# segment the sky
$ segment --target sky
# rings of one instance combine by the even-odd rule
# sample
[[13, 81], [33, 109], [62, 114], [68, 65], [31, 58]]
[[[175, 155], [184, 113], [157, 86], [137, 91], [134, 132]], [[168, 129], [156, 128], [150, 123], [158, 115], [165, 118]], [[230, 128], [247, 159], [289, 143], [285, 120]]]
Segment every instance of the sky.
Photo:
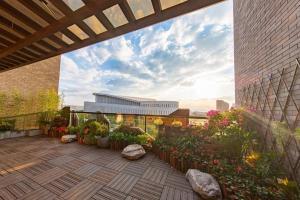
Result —
[[230, 103], [234, 103], [234, 80], [233, 47], [233, 21], [232, 0], [230, 0], [176, 18], [115, 38], [86, 47], [63, 55], [61, 59], [61, 72], [59, 90], [63, 97], [64, 105], [83, 105], [83, 101], [95, 101], [92, 93], [99, 92], [116, 95], [154, 98], [158, 100], [166, 100], [179, 101], [181, 108], [189, 108], [193, 111], [205, 111], [215, 108], [215, 99], [223, 99]]

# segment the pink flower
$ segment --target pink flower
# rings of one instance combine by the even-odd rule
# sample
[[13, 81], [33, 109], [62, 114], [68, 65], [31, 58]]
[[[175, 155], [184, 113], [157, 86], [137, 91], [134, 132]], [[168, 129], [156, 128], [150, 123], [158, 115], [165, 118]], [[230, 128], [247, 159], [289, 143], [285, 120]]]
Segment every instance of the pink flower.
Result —
[[209, 124], [206, 122], [203, 127], [204, 130], [208, 130]]
[[213, 117], [218, 115], [219, 113], [220, 112], [215, 110], [211, 110], [207, 112], [207, 116], [209, 117]]
[[226, 126], [230, 125], [230, 121], [226, 118], [225, 118], [219, 122], [219, 126], [222, 127], [228, 127]]
[[237, 166], [236, 171], [238, 172], [236, 173], [241, 173], [242, 171], [242, 167], [241, 166]]

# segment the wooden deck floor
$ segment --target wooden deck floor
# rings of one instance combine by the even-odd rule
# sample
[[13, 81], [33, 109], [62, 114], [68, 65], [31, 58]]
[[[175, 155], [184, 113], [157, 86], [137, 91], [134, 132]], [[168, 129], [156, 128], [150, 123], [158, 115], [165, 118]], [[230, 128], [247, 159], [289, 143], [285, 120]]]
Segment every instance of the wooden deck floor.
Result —
[[179, 200], [194, 200], [199, 198], [191, 189], [190, 185], [185, 179], [184, 174], [172, 169], [169, 165], [161, 161], [149, 152], [145, 157], [137, 161], [129, 161], [121, 157], [119, 152], [109, 150], [105, 150], [92, 146], [80, 145], [76, 143], [66, 144], [61, 144], [57, 138], [33, 137], [31, 138], [23, 138], [4, 140], [0, 141], [0, 199], [6, 200], [17, 199], [35, 200], [52, 199], [60, 200], [67, 199], [78, 199], [82, 200], [86, 199], [125, 200], [135, 200], [139, 199], [152, 200], [170, 200], [174, 199]]

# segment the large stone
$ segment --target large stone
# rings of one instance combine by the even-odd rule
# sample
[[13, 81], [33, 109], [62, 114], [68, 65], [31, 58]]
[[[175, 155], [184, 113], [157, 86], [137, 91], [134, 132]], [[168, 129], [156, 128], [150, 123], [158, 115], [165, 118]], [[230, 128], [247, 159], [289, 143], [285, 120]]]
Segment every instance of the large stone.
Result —
[[136, 160], [143, 156], [146, 153], [144, 149], [141, 145], [137, 144], [131, 144], [133, 145], [128, 145], [122, 152], [122, 156], [130, 160]]
[[76, 135], [65, 135], [61, 137], [61, 142], [64, 143], [69, 143], [75, 141], [77, 139]]
[[186, 174], [186, 177], [191, 185], [194, 191], [200, 195], [203, 199], [222, 200], [222, 193], [220, 187], [218, 183], [210, 174], [204, 173], [198, 170], [194, 169], [189, 169]]

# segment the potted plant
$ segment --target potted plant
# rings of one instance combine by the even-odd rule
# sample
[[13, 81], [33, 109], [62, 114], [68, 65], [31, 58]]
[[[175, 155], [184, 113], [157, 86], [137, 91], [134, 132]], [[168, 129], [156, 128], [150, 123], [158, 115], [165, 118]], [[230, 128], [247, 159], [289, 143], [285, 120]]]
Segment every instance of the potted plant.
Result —
[[96, 137], [98, 147], [104, 148], [108, 148], [109, 146], [109, 131], [108, 126], [102, 123], [101, 123], [99, 127], [97, 129], [95, 133], [95, 139]]

